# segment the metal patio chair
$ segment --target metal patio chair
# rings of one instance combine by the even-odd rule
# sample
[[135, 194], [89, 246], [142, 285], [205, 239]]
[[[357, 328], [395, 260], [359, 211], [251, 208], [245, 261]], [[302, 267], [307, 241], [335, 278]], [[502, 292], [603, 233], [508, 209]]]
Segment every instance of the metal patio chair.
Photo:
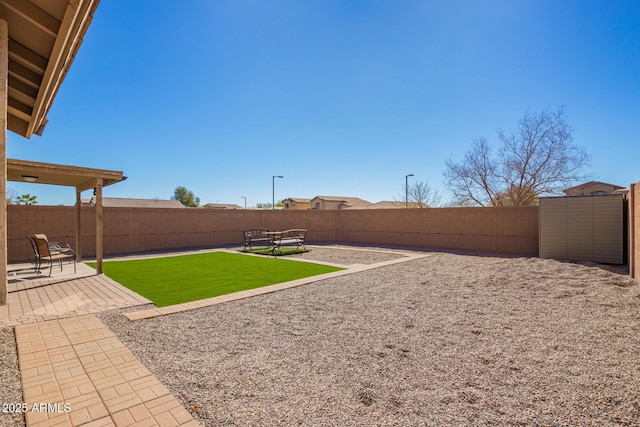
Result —
[[75, 254], [68, 244], [62, 244], [55, 242], [49, 243], [45, 234], [36, 234], [31, 237], [35, 243], [35, 248], [37, 252], [36, 259], [38, 273], [42, 266], [42, 262], [44, 261], [49, 263], [49, 276], [51, 276], [53, 264], [54, 261], [59, 262], [61, 272], [62, 271], [63, 265], [63, 260], [68, 259], [73, 261], [74, 269], [74, 274], [76, 271], [76, 263]]

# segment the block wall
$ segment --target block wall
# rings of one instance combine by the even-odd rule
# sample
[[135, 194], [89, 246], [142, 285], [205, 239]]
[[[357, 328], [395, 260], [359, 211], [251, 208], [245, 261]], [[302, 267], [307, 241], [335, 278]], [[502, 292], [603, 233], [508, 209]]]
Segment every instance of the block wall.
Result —
[[[41, 233], [45, 233], [50, 241], [68, 242], [71, 246], [75, 248], [75, 207], [45, 206], [24, 206], [8, 205], [7, 210], [7, 252], [9, 262], [18, 260], [33, 259], [33, 251], [25, 236]], [[94, 235], [95, 237], [95, 225], [92, 225]], [[94, 217], [92, 211], [91, 213], [92, 220]]]
[[[150, 251], [242, 244], [242, 229], [258, 227], [277, 230], [293, 228], [308, 229], [307, 241], [319, 243], [344, 243], [470, 250], [536, 256], [538, 252], [538, 207], [507, 207], [501, 208], [452, 208], [325, 211], [321, 210], [287, 211], [133, 208], [104, 208], [104, 256]], [[51, 241], [69, 242], [75, 248], [75, 207], [41, 206], [8, 206], [8, 257], [10, 262], [32, 259], [31, 249], [25, 235], [44, 232]], [[94, 208], [86, 207], [82, 209], [82, 253], [85, 258], [95, 256], [95, 219]]]

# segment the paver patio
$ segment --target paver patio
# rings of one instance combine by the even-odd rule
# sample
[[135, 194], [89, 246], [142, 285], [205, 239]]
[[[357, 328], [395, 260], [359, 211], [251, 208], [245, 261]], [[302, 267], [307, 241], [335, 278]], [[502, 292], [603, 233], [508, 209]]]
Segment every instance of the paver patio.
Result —
[[[9, 276], [8, 292], [8, 302], [6, 306], [0, 306], [0, 327], [13, 326], [58, 318], [75, 316], [146, 304], [151, 302], [103, 275], [96, 275], [95, 270], [79, 262], [77, 268], [77, 273], [73, 275], [73, 269], [66, 265], [62, 272], [55, 267], [51, 278], [45, 275], [25, 274], [15, 274]], [[16, 269], [26, 268], [28, 265], [11, 266]]]

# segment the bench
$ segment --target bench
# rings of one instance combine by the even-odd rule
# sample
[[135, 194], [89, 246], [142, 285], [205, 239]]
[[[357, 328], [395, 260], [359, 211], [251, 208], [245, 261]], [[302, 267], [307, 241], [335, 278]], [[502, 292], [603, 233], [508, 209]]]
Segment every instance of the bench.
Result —
[[268, 230], [263, 228], [252, 228], [254, 229], [243, 230], [244, 244], [244, 252], [248, 247], [251, 251], [252, 246], [272, 246], [273, 242], [273, 236], [268, 234], [267, 235]]
[[291, 246], [296, 245], [296, 250], [301, 247], [305, 250], [304, 245], [307, 229], [290, 229], [275, 234], [273, 241], [273, 253], [277, 250], [281, 250], [281, 246]]

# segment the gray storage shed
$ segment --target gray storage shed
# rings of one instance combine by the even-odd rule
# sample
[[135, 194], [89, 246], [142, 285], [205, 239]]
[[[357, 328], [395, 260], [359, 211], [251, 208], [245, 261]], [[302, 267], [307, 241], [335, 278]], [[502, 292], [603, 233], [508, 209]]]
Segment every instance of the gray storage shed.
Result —
[[611, 264], [624, 264], [625, 233], [624, 228], [624, 194], [610, 194], [608, 195], [540, 198], [539, 211], [539, 257], [575, 261], [588, 261]]

